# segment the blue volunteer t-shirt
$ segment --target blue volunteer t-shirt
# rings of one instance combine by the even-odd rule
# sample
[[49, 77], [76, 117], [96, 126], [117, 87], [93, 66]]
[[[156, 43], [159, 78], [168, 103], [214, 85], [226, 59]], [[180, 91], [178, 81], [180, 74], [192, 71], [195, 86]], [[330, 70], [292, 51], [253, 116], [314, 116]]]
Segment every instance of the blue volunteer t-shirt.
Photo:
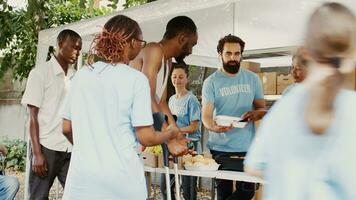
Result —
[[[241, 67], [239, 72], [236, 76], [232, 77], [225, 75], [222, 71], [218, 70], [208, 77], [204, 82], [202, 92], [202, 97], [203, 103], [214, 103], [214, 117], [218, 115], [225, 115], [237, 117], [241, 117], [246, 112], [253, 110], [253, 100], [263, 99], [262, 85], [258, 76], [254, 73], [242, 68]], [[207, 147], [212, 150], [227, 152], [246, 152], [250, 146], [255, 133], [255, 127], [254, 123], [250, 123], [244, 128], [235, 128], [228, 132], [224, 133], [216, 133], [212, 131], [209, 131], [209, 137]]]
[[199, 102], [197, 98], [190, 92], [188, 92], [185, 96], [181, 98], [177, 98], [177, 94], [170, 97], [169, 102], [169, 107], [172, 113], [173, 114], [177, 116], [177, 126], [180, 127], [184, 127], [189, 126], [192, 121], [199, 121], [199, 127], [197, 131], [195, 133], [187, 134], [187, 138], [193, 141], [197, 141], [200, 139], [201, 135], [200, 125], [201, 121], [201, 110]]

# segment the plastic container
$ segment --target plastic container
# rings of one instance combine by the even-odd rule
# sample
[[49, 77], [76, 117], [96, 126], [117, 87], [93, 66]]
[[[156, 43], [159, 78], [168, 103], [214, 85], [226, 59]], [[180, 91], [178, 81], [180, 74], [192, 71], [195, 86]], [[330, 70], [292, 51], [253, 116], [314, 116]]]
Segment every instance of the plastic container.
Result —
[[208, 165], [198, 165], [200, 166], [192, 165], [186, 165], [184, 166], [186, 170], [195, 171], [214, 171], [218, 170], [218, 169], [220, 165], [218, 164], [210, 164]]
[[238, 128], [244, 128], [247, 124], [249, 122], [239, 122], [243, 119], [239, 117], [235, 117], [223, 115], [219, 115], [215, 117], [215, 121], [217, 125], [222, 126], [230, 126], [232, 124], [233, 127]]

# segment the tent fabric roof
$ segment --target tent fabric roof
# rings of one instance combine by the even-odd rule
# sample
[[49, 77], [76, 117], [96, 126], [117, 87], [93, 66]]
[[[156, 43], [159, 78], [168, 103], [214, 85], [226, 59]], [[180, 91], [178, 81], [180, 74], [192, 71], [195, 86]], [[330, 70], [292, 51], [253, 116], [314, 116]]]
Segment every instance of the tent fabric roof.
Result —
[[[202, 66], [217, 67], [220, 63], [216, 50], [216, 46], [219, 39], [224, 36], [231, 33], [241, 37], [246, 43], [245, 51], [250, 53], [256, 50], [265, 49], [275, 49], [296, 46], [302, 42], [302, 36], [306, 20], [314, 8], [324, 2], [323, 0], [212, 0], [159, 0], [154, 2], [123, 10], [104, 16], [97, 17], [41, 31], [39, 34], [39, 38], [37, 58], [37, 65], [45, 61], [47, 49], [49, 45], [55, 46], [56, 38], [59, 32], [64, 29], [71, 29], [79, 33], [83, 39], [83, 52], [88, 51], [94, 34], [100, 32], [104, 24], [113, 16], [121, 14], [131, 17], [139, 23], [143, 32], [143, 38], [147, 41], [158, 41], [162, 38], [167, 21], [178, 15], [185, 15], [191, 17], [197, 25], [199, 38], [198, 43], [193, 50], [193, 54], [186, 58], [186, 62], [190, 64]], [[338, 0], [353, 9], [356, 9], [356, 1], [352, 0]], [[273, 59], [273, 63], [286, 62], [286, 59]], [[287, 63], [280, 63], [279, 65], [284, 65]]]

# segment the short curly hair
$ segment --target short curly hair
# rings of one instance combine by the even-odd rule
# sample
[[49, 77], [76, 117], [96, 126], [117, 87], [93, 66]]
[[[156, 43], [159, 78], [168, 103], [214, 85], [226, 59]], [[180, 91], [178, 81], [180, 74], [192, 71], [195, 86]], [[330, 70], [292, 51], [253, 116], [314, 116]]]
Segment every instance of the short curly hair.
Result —
[[192, 33], [197, 33], [197, 28], [193, 20], [190, 18], [186, 16], [178, 16], [173, 18], [167, 23], [166, 28], [166, 30], [164, 34], [164, 38], [167, 39], [171, 39], [177, 36], [178, 34], [183, 33], [191, 34]]
[[217, 51], [218, 53], [222, 53], [224, 48], [224, 44], [227, 43], [238, 43], [240, 45], [241, 49], [241, 53], [243, 53], [245, 45], [245, 42], [240, 38], [231, 34], [230, 34], [228, 35], [227, 35], [219, 40], [217, 47]]

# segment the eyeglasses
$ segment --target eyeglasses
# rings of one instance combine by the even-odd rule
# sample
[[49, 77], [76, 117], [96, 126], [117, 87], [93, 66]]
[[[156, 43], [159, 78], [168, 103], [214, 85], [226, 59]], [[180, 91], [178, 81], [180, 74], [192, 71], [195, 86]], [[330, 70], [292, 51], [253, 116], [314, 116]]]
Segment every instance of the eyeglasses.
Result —
[[141, 42], [141, 47], [144, 48], [146, 46], [147, 42], [145, 40], [141, 40], [141, 39], [136, 38], [134, 39], [140, 42]]
[[328, 64], [334, 67], [335, 68], [340, 68], [341, 65], [346, 66], [352, 67], [351, 66], [355, 68], [356, 66], [356, 62], [352, 59], [346, 57], [334, 56], [327, 57], [323, 56], [320, 56], [320, 55], [316, 53], [312, 53], [312, 56], [316, 62], [323, 64]]

